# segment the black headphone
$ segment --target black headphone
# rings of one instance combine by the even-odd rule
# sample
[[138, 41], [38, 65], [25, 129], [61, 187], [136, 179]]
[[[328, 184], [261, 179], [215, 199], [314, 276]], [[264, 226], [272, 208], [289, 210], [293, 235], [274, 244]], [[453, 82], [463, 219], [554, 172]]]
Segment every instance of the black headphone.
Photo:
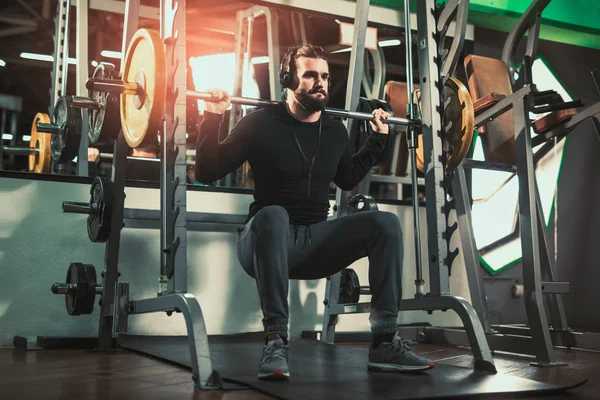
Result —
[[[300, 46], [295, 46], [289, 58], [287, 68], [287, 72], [284, 66], [285, 55], [280, 64], [279, 73], [279, 77], [280, 83], [282, 90], [288, 88], [294, 91], [297, 85], [296, 81], [295, 64], [295, 58]], [[331, 83], [331, 74], [329, 74], [327, 82], [328, 82], [327, 92], [330, 93]], [[294, 66], [294, 70], [292, 74], [292, 64]]]
[[299, 48], [299, 47], [295, 45], [288, 61], [287, 72], [284, 66], [285, 55], [280, 64], [279, 72], [279, 76], [280, 84], [283, 89], [289, 88], [293, 90], [292, 86], [295, 80], [292, 74], [292, 62], [293, 60], [295, 65], [295, 56]]

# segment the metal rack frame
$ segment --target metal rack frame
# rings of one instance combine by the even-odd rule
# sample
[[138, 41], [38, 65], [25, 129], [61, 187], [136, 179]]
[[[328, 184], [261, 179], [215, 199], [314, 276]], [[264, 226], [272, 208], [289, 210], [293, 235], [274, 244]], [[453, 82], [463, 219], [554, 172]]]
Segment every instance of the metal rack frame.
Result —
[[[438, 39], [440, 35], [436, 13], [436, 0], [423, 0], [418, 3], [417, 15], [418, 37], [422, 38], [419, 43], [419, 54], [422, 112], [422, 130], [426, 170], [425, 178], [426, 196], [428, 200], [426, 207], [428, 234], [428, 260], [430, 275], [430, 292], [420, 296], [417, 286], [417, 295], [411, 299], [403, 299], [400, 305], [400, 311], [419, 310], [454, 310], [462, 320], [475, 360], [474, 369], [495, 373], [496, 369], [481, 322], [473, 306], [464, 299], [450, 295], [449, 278], [449, 267], [452, 261], [449, 257], [448, 245], [451, 233], [447, 225], [447, 214], [443, 211], [448, 208], [446, 196], [447, 183], [443, 158], [443, 105], [441, 101], [441, 88], [448, 76], [442, 75], [442, 66], [455, 64], [453, 58], [458, 56], [456, 52], [442, 62], [438, 49]], [[320, 341], [331, 343], [335, 342], [335, 328], [339, 315], [370, 312], [370, 303], [338, 304], [341, 272], [327, 278], [322, 332], [320, 334]], [[356, 7], [357, 21], [353, 43], [350, 74], [347, 95], [347, 108], [351, 109], [358, 100], [357, 85], [351, 85], [360, 81], [362, 73], [362, 60], [360, 52], [364, 49], [367, 21], [364, 12], [369, 5], [369, 0], [358, 0]], [[348, 194], [338, 189], [336, 199], [338, 217], [343, 216], [347, 207]], [[451, 2], [450, 7], [459, 7], [457, 2]], [[462, 35], [458, 31], [456, 40], [461, 40]], [[466, 19], [463, 19], [462, 28], [466, 27]], [[450, 74], [454, 71], [450, 68], [445, 70]], [[469, 7], [467, 2], [461, 7]], [[464, 8], [458, 12], [464, 12]]]

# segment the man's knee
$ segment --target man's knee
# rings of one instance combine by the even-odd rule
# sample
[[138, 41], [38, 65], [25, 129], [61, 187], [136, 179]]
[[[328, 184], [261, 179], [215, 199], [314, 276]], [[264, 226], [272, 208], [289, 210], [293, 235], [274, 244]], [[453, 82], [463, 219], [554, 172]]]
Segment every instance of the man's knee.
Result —
[[254, 219], [253, 227], [257, 233], [258, 232], [280, 234], [287, 231], [289, 227], [289, 214], [282, 206], [267, 206], [258, 211]]
[[402, 229], [399, 218], [396, 214], [390, 212], [382, 211], [374, 211], [371, 216], [375, 230], [382, 234], [386, 236], [391, 236], [402, 237]]

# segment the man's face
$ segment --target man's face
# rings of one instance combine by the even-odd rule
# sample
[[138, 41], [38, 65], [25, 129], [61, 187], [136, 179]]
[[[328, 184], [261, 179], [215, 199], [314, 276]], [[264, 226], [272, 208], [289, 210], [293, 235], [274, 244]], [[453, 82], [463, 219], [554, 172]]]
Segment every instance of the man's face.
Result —
[[323, 110], [327, 104], [329, 99], [329, 89], [328, 85], [329, 71], [328, 65], [325, 60], [318, 58], [299, 57], [296, 61], [297, 70], [298, 87], [293, 91], [298, 102], [308, 111], [316, 111]]

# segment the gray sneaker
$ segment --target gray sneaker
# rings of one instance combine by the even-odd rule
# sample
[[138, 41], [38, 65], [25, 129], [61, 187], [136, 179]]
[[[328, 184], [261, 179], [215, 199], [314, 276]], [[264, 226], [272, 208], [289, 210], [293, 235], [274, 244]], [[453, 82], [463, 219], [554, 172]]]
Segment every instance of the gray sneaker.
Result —
[[284, 380], [289, 378], [288, 361], [288, 356], [289, 346], [285, 344], [283, 340], [277, 334], [272, 339], [273, 335], [269, 335], [268, 341], [263, 349], [262, 358], [260, 363], [258, 377], [259, 379], [280, 380]]
[[386, 342], [382, 343], [375, 349], [370, 345], [369, 354], [368, 370], [373, 371], [398, 372], [416, 372], [428, 370], [435, 367], [435, 363], [423, 357], [417, 355], [411, 351], [412, 347], [411, 341], [402, 338], [396, 333], [393, 338], [392, 342]]

